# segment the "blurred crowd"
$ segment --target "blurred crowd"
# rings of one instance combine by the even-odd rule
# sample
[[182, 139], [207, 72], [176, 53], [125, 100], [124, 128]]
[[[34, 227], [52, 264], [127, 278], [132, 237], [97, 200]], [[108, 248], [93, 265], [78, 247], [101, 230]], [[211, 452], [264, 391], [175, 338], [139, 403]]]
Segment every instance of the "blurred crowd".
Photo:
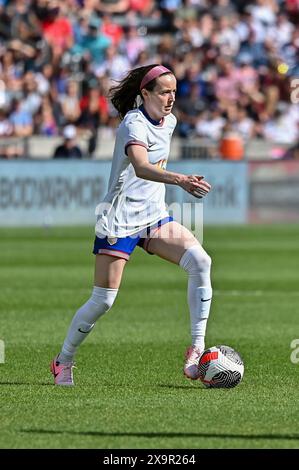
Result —
[[292, 80], [299, 75], [299, 0], [63, 0], [0, 0], [0, 141], [0, 156], [10, 158], [22, 155], [23, 149], [11, 139], [4, 145], [2, 137], [29, 137], [35, 134], [47, 136], [84, 135], [88, 140], [88, 155], [92, 156], [98, 144], [98, 130], [102, 127], [109, 135], [118, 123], [117, 114], [106, 96], [113, 81], [121, 79], [129, 69], [152, 63], [162, 63], [173, 70], [178, 80], [178, 86], [175, 113], [179, 120], [176, 133], [182, 138], [203, 137], [218, 140], [227, 131], [238, 132], [245, 141], [255, 137], [296, 147], [299, 136], [299, 90], [292, 90]]

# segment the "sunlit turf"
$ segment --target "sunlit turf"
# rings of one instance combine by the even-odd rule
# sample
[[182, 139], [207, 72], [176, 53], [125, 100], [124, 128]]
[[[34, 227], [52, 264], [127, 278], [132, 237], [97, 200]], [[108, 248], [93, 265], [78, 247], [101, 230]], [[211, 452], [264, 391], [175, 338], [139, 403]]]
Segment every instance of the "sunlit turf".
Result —
[[291, 341], [298, 337], [299, 269], [299, 226], [212, 227], [204, 229], [204, 246], [212, 257], [214, 297], [208, 328], [207, 345], [226, 344], [238, 350], [245, 361], [245, 375], [241, 384], [233, 390], [208, 390], [183, 378], [182, 371], [184, 350], [189, 344], [189, 317], [186, 299], [187, 275], [179, 268], [156, 257], [147, 255], [138, 248], [127, 265], [118, 298], [112, 310], [98, 322], [97, 326], [79, 350], [75, 372], [76, 387], [70, 389], [54, 387], [48, 368], [49, 361], [59, 350], [74, 312], [90, 295], [93, 279], [92, 228], [0, 229], [0, 338], [5, 342], [5, 363], [0, 365], [0, 396], [1, 418], [0, 448], [299, 448], [298, 418], [299, 414], [299, 365], [291, 362]]

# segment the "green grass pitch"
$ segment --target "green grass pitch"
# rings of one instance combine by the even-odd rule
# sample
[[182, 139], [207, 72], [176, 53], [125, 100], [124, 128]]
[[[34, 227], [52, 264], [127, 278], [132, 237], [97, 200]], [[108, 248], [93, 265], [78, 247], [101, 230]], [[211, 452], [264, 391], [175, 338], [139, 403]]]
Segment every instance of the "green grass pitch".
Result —
[[291, 362], [291, 341], [299, 336], [298, 321], [299, 281], [299, 225], [277, 226], [207, 227], [204, 233], [204, 247], [212, 255], [214, 298], [208, 328], [206, 345], [227, 344], [238, 350], [245, 361], [245, 375], [241, 384], [233, 390], [208, 390], [182, 376], [183, 354], [189, 343], [189, 317], [186, 299], [187, 276], [181, 269], [156, 257], [146, 255], [138, 248], [127, 265], [119, 296], [112, 310], [98, 322], [97, 326], [79, 350], [75, 372], [76, 387], [70, 389], [54, 387], [48, 368], [50, 359], [58, 352], [71, 319], [76, 310], [90, 295], [93, 278], [93, 228], [0, 229], [0, 337], [5, 343], [5, 363], [0, 364], [0, 409], [1, 421], [0, 448], [150, 448], [188, 449], [251, 448], [299, 448], [298, 418], [299, 414], [299, 365]]

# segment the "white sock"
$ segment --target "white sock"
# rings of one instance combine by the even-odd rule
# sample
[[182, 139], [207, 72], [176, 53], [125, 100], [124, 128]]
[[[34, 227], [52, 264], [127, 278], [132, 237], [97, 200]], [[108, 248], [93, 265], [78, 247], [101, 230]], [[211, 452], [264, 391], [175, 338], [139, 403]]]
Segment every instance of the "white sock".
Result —
[[206, 328], [209, 315], [212, 297], [212, 290], [210, 277], [211, 263], [211, 258], [200, 245], [195, 245], [185, 251], [180, 261], [180, 266], [187, 272], [189, 277], [188, 282], [188, 302], [190, 314], [192, 345], [197, 347], [201, 351], [205, 350], [205, 340]]
[[60, 354], [59, 355], [59, 361], [63, 363], [72, 361], [75, 353], [78, 347], [87, 336], [94, 326], [95, 322], [105, 313], [111, 308], [118, 293], [118, 289], [95, 287], [89, 300], [78, 310], [73, 318], [66, 337]]

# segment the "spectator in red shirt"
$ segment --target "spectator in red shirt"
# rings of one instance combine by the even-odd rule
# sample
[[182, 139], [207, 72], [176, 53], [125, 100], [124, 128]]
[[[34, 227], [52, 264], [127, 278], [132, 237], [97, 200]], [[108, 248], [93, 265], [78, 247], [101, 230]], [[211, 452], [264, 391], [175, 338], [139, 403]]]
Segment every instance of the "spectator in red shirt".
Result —
[[42, 22], [42, 27], [44, 35], [52, 47], [54, 46], [59, 47], [64, 51], [71, 48], [73, 44], [73, 32], [71, 24], [67, 17], [65, 17], [61, 9], [61, 7], [57, 1], [52, 1], [48, 10], [47, 19]]
[[151, 14], [155, 7], [155, 2], [152, 0], [129, 0], [129, 9], [145, 17], [147, 17]]
[[108, 105], [107, 98], [102, 95], [98, 87], [93, 87], [89, 89], [88, 95], [83, 97], [80, 102], [82, 112], [79, 124], [81, 128], [85, 129], [90, 131], [90, 136], [88, 146], [88, 150], [89, 156], [92, 156], [97, 146], [98, 134], [98, 130], [101, 125], [105, 125], [108, 120]]
[[113, 44], [113, 45], [118, 46], [123, 36], [123, 29], [120, 25], [113, 22], [110, 14], [106, 13], [102, 15], [102, 21], [101, 32], [106, 36], [110, 38]]

